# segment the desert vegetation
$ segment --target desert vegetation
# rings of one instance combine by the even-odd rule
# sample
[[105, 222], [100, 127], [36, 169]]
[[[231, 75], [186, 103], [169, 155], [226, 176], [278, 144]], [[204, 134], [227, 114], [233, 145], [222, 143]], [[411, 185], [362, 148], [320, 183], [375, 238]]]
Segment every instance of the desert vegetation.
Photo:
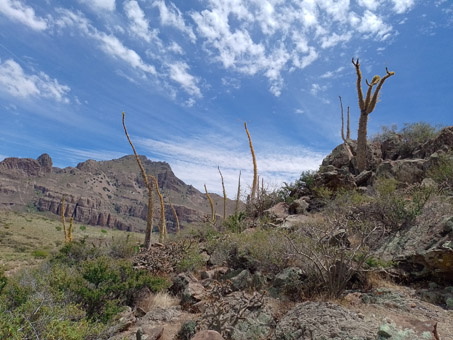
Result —
[[[410, 123], [399, 130], [395, 127], [383, 127], [382, 132], [367, 141], [367, 116], [374, 111], [384, 81], [395, 74], [386, 69], [386, 75], [373, 77], [363, 98], [359, 60], [352, 59], [356, 72], [360, 114], [357, 141], [352, 140], [350, 133], [350, 111], [348, 106], [345, 134], [343, 102], [340, 96], [342, 143], [326, 157], [317, 171], [304, 171], [295, 181], [273, 190], [266, 187], [263, 177], [260, 184], [257, 159], [248, 127], [244, 125], [252, 158], [253, 180], [245, 202], [241, 202], [241, 172], [239, 177], [234, 213], [227, 215], [227, 198], [223, 174], [218, 166], [223, 195], [223, 218], [217, 219], [215, 204], [206, 184], [204, 201], [211, 209], [204, 222], [181, 228], [175, 206], [167, 199], [176, 224], [174, 235], [167, 231], [164, 191], [160, 191], [158, 175], [146, 172], [143, 159], [138, 154], [127, 131], [124, 111], [122, 124], [148, 195], [145, 236], [143, 241], [129, 236], [110, 235], [111, 230], [100, 229], [96, 238], [90, 236], [87, 226], [74, 227], [73, 216], [67, 228], [65, 196], [61, 198], [59, 209], [61, 224], [51, 228], [54, 235], [64, 233], [64, 238], [44, 247], [24, 248], [32, 260], [25, 270], [11, 271], [12, 267], [0, 268], [0, 339], [141, 339], [156, 333], [155, 339], [166, 339], [163, 325], [172, 331], [173, 339], [190, 339], [199, 331], [213, 330], [225, 339], [241, 340], [252, 339], [351, 339], [440, 339], [440, 333], [453, 332], [450, 316], [442, 312], [453, 307], [452, 275], [453, 195], [453, 127], [438, 128], [425, 123]], [[154, 191], [159, 199], [158, 243], [153, 239]], [[2, 220], [2, 236], [15, 240], [7, 222]], [[352, 309], [357, 305], [373, 310], [373, 317], [365, 316]], [[405, 322], [398, 318], [402, 313], [409, 318], [413, 312], [420, 318]], [[403, 285], [409, 286], [417, 293], [403, 294]], [[398, 301], [410, 298], [409, 308]], [[321, 310], [323, 312], [308, 323], [307, 319]], [[416, 334], [422, 323], [426, 329], [423, 334]], [[325, 314], [335, 316], [324, 321]]]

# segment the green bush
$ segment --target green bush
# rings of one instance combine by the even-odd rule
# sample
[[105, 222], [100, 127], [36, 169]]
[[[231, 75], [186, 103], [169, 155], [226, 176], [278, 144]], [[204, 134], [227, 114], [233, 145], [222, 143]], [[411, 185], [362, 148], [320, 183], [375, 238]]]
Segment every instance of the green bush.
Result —
[[245, 220], [246, 216], [244, 212], [240, 212], [237, 214], [231, 215], [227, 217], [228, 218], [224, 221], [224, 225], [225, 229], [231, 232], [235, 233], [239, 233], [246, 229], [246, 225]]
[[432, 178], [439, 186], [443, 190], [449, 191], [449, 192], [453, 191], [453, 154], [446, 154], [440, 156], [433, 167], [428, 171], [428, 176]]
[[393, 229], [395, 229], [414, 222], [417, 216], [421, 214], [424, 206], [433, 193], [433, 189], [418, 185], [414, 185], [405, 189], [397, 189], [398, 182], [394, 179], [380, 178], [375, 183], [376, 197], [372, 204], [377, 214], [383, 223]]
[[47, 250], [41, 249], [37, 249], [33, 251], [32, 254], [33, 257], [39, 259], [43, 259], [49, 256], [49, 252]]
[[88, 228], [84, 225], [82, 225], [81, 227], [80, 225], [80, 230], [83, 231], [84, 231]]
[[70, 283], [68, 288], [76, 302], [80, 304], [87, 313], [87, 317], [104, 322], [108, 321], [121, 310], [121, 306], [127, 305], [131, 304], [135, 293], [143, 287], [148, 287], [152, 292], [157, 292], [167, 288], [169, 284], [166, 279], [154, 276], [143, 270], [135, 270], [130, 262], [126, 260], [116, 260], [102, 256], [103, 257], [85, 261], [79, 270], [79, 275], [75, 277]]
[[5, 269], [0, 267], [0, 294], [1, 294], [8, 281], [6, 276], [5, 275]]
[[185, 253], [182, 258], [179, 262], [176, 267], [176, 271], [179, 272], [195, 271], [201, 269], [206, 263], [203, 257], [200, 253], [198, 246], [193, 246], [193, 244], [190, 248], [185, 251]]

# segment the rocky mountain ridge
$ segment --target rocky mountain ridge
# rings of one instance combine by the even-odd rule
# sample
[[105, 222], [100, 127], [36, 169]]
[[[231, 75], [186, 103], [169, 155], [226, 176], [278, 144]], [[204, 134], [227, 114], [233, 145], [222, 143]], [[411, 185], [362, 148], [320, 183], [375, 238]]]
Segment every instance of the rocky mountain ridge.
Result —
[[[51, 157], [47, 154], [43, 154], [36, 159], [26, 158], [7, 158], [0, 162], [0, 209], [17, 210], [15, 211], [34, 210], [48, 212], [59, 215], [61, 207], [61, 198], [65, 195], [66, 208], [65, 215], [81, 223], [131, 231], [140, 231], [144, 229], [147, 212], [147, 192], [134, 156], [127, 156], [109, 161], [100, 161], [88, 160], [79, 164], [75, 167], [60, 168], [54, 167]], [[168, 163], [150, 161], [144, 156], [140, 156], [147, 173], [157, 176], [160, 189], [166, 199], [166, 219], [170, 232], [176, 228], [173, 215], [169, 205], [171, 200], [182, 225], [204, 221], [210, 210], [206, 196], [192, 186], [186, 184], [175, 176]], [[211, 194], [216, 205], [223, 205], [223, 198], [215, 194]], [[228, 208], [231, 213], [234, 206], [233, 201], [229, 201]], [[159, 209], [159, 204], [155, 195], [155, 210]], [[159, 216], [156, 210], [155, 216]]]

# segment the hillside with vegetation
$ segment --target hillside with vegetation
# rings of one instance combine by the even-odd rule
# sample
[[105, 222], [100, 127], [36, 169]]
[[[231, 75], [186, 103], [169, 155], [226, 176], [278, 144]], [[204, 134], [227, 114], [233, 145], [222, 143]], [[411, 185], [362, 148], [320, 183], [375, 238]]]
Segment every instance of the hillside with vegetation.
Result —
[[[304, 172], [298, 180], [273, 191], [260, 187], [236, 213], [218, 216], [168, 235], [164, 243], [156, 242], [158, 236], [153, 234], [149, 250], [143, 247], [143, 236], [120, 234], [75, 224], [73, 240], [65, 239], [60, 222], [41, 215], [1, 212], [2, 249], [19, 247], [1, 259], [6, 272], [0, 275], [0, 339], [11, 339], [302, 339], [453, 339], [453, 127], [438, 129], [424, 123], [407, 124], [403, 129], [386, 128], [367, 142], [366, 168], [361, 172], [356, 163], [357, 143], [348, 137], [326, 157], [318, 171]], [[26, 270], [14, 270], [14, 263], [19, 259]]]

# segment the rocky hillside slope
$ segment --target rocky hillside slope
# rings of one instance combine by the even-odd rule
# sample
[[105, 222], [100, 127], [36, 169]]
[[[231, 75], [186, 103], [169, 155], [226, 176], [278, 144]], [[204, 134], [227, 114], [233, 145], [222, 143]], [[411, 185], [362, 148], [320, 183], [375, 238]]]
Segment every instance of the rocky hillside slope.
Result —
[[[49, 212], [60, 215], [61, 199], [64, 194], [67, 208], [64, 214], [68, 217], [72, 216], [77, 222], [130, 231], [143, 231], [147, 212], [147, 192], [134, 156], [127, 156], [109, 161], [100, 161], [88, 160], [78, 164], [75, 168], [69, 167], [62, 169], [53, 167], [51, 156], [44, 154], [35, 159], [23, 158], [7, 158], [0, 162], [0, 209], [22, 211], [28, 209]], [[175, 176], [169, 165], [164, 162], [154, 162], [141, 155], [142, 161], [147, 172], [157, 177], [160, 189], [166, 199], [166, 217], [169, 231], [175, 230], [174, 217], [169, 205], [169, 199], [174, 206], [179, 218], [181, 225], [204, 221], [207, 214], [210, 214], [210, 208], [206, 196], [190, 185], [186, 184]], [[214, 203], [219, 206], [218, 211], [223, 204], [223, 197], [213, 194]], [[235, 203], [228, 201], [229, 213], [233, 208]], [[155, 210], [159, 209], [159, 204], [155, 195]], [[156, 210], [155, 217], [160, 216]]]

